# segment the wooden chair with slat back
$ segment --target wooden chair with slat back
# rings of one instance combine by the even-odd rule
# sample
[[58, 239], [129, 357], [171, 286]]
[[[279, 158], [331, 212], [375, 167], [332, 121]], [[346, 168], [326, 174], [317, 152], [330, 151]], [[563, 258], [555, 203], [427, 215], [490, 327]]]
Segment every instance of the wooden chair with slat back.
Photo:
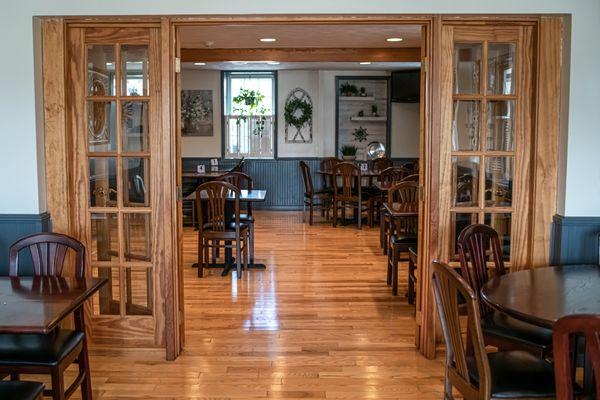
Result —
[[[408, 261], [408, 258], [401, 258], [401, 254], [407, 254], [410, 247], [417, 246], [418, 228], [418, 217], [411, 216], [398, 219], [390, 219], [386, 233], [387, 253], [387, 283], [392, 286], [392, 293], [397, 296], [398, 290], [398, 265], [400, 261]], [[388, 196], [387, 200], [388, 204], [399, 203], [397, 204], [418, 208], [418, 191], [419, 187], [417, 182], [407, 181], [402, 181], [392, 186], [388, 191]]]
[[[526, 352], [520, 351], [500, 351], [496, 353], [486, 353], [483, 335], [479, 322], [480, 318], [478, 297], [469, 284], [448, 265], [434, 261], [432, 265], [432, 287], [446, 347], [445, 378], [445, 399], [453, 399], [452, 389], [456, 388], [466, 400], [483, 400], [500, 398], [509, 399], [554, 398], [555, 393], [553, 372], [551, 364]], [[467, 320], [466, 344], [462, 334], [459, 307], [466, 310]]]
[[379, 179], [382, 184], [391, 184], [399, 182], [405, 178], [410, 175], [410, 171], [407, 170], [401, 167], [389, 167], [381, 171]]
[[303, 203], [303, 222], [305, 219], [306, 208], [308, 205], [309, 211], [309, 225], [313, 225], [313, 215], [314, 207], [321, 207], [322, 215], [329, 219], [329, 211], [331, 208], [331, 203], [332, 191], [327, 189], [316, 191], [314, 188], [310, 171], [310, 168], [304, 160], [299, 162], [302, 177], [305, 189]]
[[[84, 399], [91, 399], [91, 384], [82, 306], [74, 312], [75, 330], [56, 328], [51, 334], [30, 334], [26, 335], [10, 334], [0, 334], [0, 375], [10, 373], [13, 380], [18, 380], [20, 374], [42, 374], [51, 376], [52, 388], [44, 391], [44, 395], [51, 396], [55, 399], [64, 399], [70, 397], [79, 385]], [[21, 238], [9, 248], [9, 276], [18, 277], [21, 273], [20, 262], [24, 259], [20, 256], [22, 251], [29, 250], [33, 264], [33, 272], [34, 276], [53, 277], [61, 278], [68, 250], [74, 251], [75, 269], [75, 277], [80, 279], [85, 276], [85, 248], [81, 242], [66, 235], [55, 233], [40, 233]], [[78, 365], [78, 374], [73, 383], [65, 390], [64, 383], [64, 370], [73, 363]]]
[[590, 383], [595, 382], [595, 388], [588, 388], [595, 391], [596, 396], [600, 395], [600, 315], [592, 315], [581, 314], [562, 317], [553, 325], [553, 351], [557, 398], [563, 400], [573, 400], [575, 396], [574, 390], [576, 386], [574, 380], [575, 367], [574, 350], [577, 335], [581, 336], [585, 343], [584, 352], [587, 364], [583, 375]]
[[[504, 263], [504, 257], [497, 232], [491, 226], [480, 224], [474, 224], [463, 229], [457, 240], [457, 244], [462, 276], [474, 289], [478, 294], [482, 287], [490, 278], [490, 263], [496, 276], [504, 275], [508, 272]], [[540, 357], [544, 357], [551, 351], [552, 343], [552, 333], [549, 329], [541, 328], [525, 322], [517, 320], [493, 309], [481, 301], [480, 306], [480, 312], [482, 319], [482, 328], [487, 344], [503, 349], [520, 349], [532, 352]]]
[[343, 161], [335, 157], [327, 157], [322, 159], [320, 163], [320, 169], [325, 172], [329, 172], [332, 174], [322, 174], [322, 180], [323, 178], [322, 185], [323, 189], [327, 189], [331, 191], [333, 190], [333, 183], [332, 178], [333, 180], [334, 166]]
[[[409, 171], [401, 167], [390, 167], [381, 172], [379, 179], [382, 185], [390, 186], [405, 180], [414, 180], [415, 176], [418, 182], [418, 175], [411, 175]], [[387, 248], [386, 233], [388, 229], [389, 216], [383, 207], [380, 210], [380, 245], [383, 251], [383, 254], [387, 254]], [[382, 195], [383, 201], [387, 201], [387, 191], [386, 189]]]
[[245, 164], [246, 162], [245, 157], [242, 157], [236, 165], [232, 168], [231, 172], [239, 172], [243, 173], [244, 171]]
[[345, 221], [345, 212], [348, 205], [355, 207], [358, 220], [358, 229], [362, 229], [362, 212], [367, 211], [369, 226], [373, 226], [372, 214], [371, 212], [373, 205], [372, 200], [368, 193], [363, 193], [361, 185], [361, 177], [360, 170], [355, 164], [347, 162], [342, 162], [335, 165], [334, 170], [333, 185], [334, 189], [333, 198], [333, 226], [337, 227], [338, 210], [341, 205], [342, 217]]
[[[229, 183], [221, 181], [214, 181], [202, 184], [196, 190], [196, 198], [197, 214], [200, 219], [198, 237], [198, 276], [203, 278], [204, 267], [208, 264], [210, 248], [236, 249], [236, 262], [237, 278], [241, 280], [242, 262], [242, 257], [246, 268], [249, 260], [248, 247], [249, 224], [240, 220], [240, 189]], [[233, 203], [233, 215], [228, 211], [227, 202]], [[233, 200], [229, 197], [233, 194]]]
[[378, 158], [371, 161], [371, 168], [375, 171], [380, 172], [378, 171], [383, 171], [394, 166], [392, 160], [386, 157], [380, 157], [382, 158]]

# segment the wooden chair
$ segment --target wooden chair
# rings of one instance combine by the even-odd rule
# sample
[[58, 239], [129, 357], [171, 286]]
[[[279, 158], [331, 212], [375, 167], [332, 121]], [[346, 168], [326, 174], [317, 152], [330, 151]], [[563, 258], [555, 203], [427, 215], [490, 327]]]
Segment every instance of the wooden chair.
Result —
[[[553, 365], [525, 351], [502, 351], [494, 353], [486, 353], [480, 321], [478, 297], [468, 283], [448, 265], [433, 261], [432, 286], [446, 347], [445, 378], [445, 399], [453, 399], [452, 389], [456, 388], [467, 400], [510, 399], [554, 398], [555, 394]], [[459, 299], [463, 299], [467, 317], [467, 345], [463, 341], [459, 311]]]
[[245, 162], [245, 157], [242, 157], [239, 161], [232, 169], [230, 172], [239, 172], [243, 173], [244, 172]]
[[[203, 278], [204, 268], [208, 264], [210, 248], [220, 248], [232, 250], [235, 242], [237, 279], [241, 279], [242, 263], [243, 256], [245, 268], [248, 264], [248, 246], [249, 224], [240, 221], [240, 190], [230, 183], [219, 181], [203, 183], [196, 190], [196, 198], [197, 214], [200, 219], [198, 235], [198, 276]], [[227, 203], [232, 202], [234, 206], [233, 215], [228, 212]], [[233, 199], [229, 198], [233, 194]]]
[[[0, 334], [0, 374], [10, 373], [13, 380], [18, 380], [20, 374], [42, 374], [51, 376], [52, 389], [44, 391], [44, 395], [49, 396], [56, 400], [68, 399], [80, 385], [83, 400], [92, 398], [91, 383], [82, 306], [74, 311], [75, 329], [71, 330], [59, 328], [48, 334]], [[74, 251], [75, 277], [84, 278], [85, 248], [78, 240], [65, 235], [54, 233], [41, 233], [25, 237], [12, 245], [9, 250], [9, 276], [14, 277], [20, 276], [20, 252], [28, 248], [33, 262], [33, 274], [37, 276], [60, 277], [63, 271], [64, 262], [69, 249]], [[73, 363], [77, 364], [79, 372], [73, 383], [65, 391], [64, 382], [64, 371]]]
[[41, 400], [44, 388], [43, 383], [24, 381], [0, 381], [0, 399], [13, 400]]
[[[379, 178], [381, 183], [385, 185], [392, 185], [400, 182], [404, 180], [409, 180], [410, 171], [407, 170], [401, 167], [391, 167], [382, 171]], [[383, 254], [387, 254], [387, 247], [386, 234], [389, 222], [389, 216], [385, 209], [381, 208], [379, 209], [380, 215], [380, 245], [383, 250]], [[387, 190], [381, 193], [381, 202], [387, 201]], [[418, 182], [418, 175], [416, 175], [417, 179]]]
[[[574, 380], [576, 358], [574, 352], [577, 335], [581, 335], [584, 340], [584, 355], [586, 363], [584, 374], [584, 384], [595, 381], [595, 395], [600, 396], [600, 315], [592, 315], [580, 314], [566, 316], [558, 320], [553, 327], [553, 349], [557, 399], [566, 400], [573, 400], [576, 394], [574, 390], [577, 386]], [[589, 389], [594, 390], [591, 386]]]
[[371, 169], [375, 171], [383, 171], [394, 166], [392, 160], [386, 157], [381, 157], [383, 158], [378, 158], [371, 161]]
[[[387, 283], [392, 285], [392, 291], [393, 295], [397, 295], [398, 291], [398, 263], [401, 261], [407, 261], [407, 259], [401, 259], [400, 254], [408, 252], [409, 247], [418, 245], [417, 241], [418, 231], [418, 218], [412, 217], [408, 217], [393, 221], [390, 217], [389, 228], [386, 234], [386, 239], [388, 244], [387, 273]], [[405, 182], [403, 181], [391, 187], [388, 191], [388, 203], [413, 204], [418, 202], [418, 183], [414, 182]]]
[[303, 204], [303, 223], [305, 220], [306, 207], [308, 206], [309, 210], [309, 225], [313, 225], [313, 211], [315, 206], [320, 206], [322, 210], [322, 215], [326, 215], [327, 221], [329, 218], [329, 212], [331, 208], [332, 190], [325, 189], [315, 192], [310, 171], [310, 168], [306, 162], [301, 161], [299, 162], [305, 190]]
[[342, 210], [342, 218], [345, 218], [345, 213], [347, 205], [352, 205], [356, 207], [356, 214], [358, 218], [358, 229], [362, 229], [362, 212], [367, 210], [368, 216], [368, 223], [372, 228], [373, 224], [372, 212], [373, 206], [372, 198], [367, 193], [363, 193], [361, 185], [361, 177], [360, 170], [355, 164], [347, 162], [342, 162], [335, 165], [334, 169], [333, 186], [333, 226], [337, 227], [338, 209], [341, 204]]
[[[457, 244], [462, 275], [478, 294], [482, 287], [489, 279], [489, 265], [490, 261], [496, 276], [508, 273], [504, 264], [504, 258], [497, 232], [489, 226], [480, 224], [474, 224], [467, 227], [460, 233]], [[481, 302], [480, 307], [481, 322], [486, 344], [494, 346], [500, 349], [519, 349], [529, 351], [541, 357], [545, 356], [550, 352], [552, 345], [552, 332], [548, 329], [543, 328], [515, 319], [495, 310]]]
[[408, 304], [414, 305], [416, 297], [416, 288], [417, 282], [416, 271], [418, 264], [418, 255], [416, 247], [409, 247], [408, 251], [409, 253], [408, 281]]
[[323, 181], [322, 182], [322, 186], [324, 190], [328, 190], [333, 191], [333, 174], [335, 165], [343, 161], [335, 157], [327, 157], [322, 159], [320, 163], [320, 170], [328, 172], [331, 172], [331, 175], [323, 174], [322, 177]]
[[[231, 172], [219, 178], [218, 180], [229, 183], [241, 190], [253, 190], [253, 178], [250, 176], [242, 172]], [[245, 206], [245, 210], [240, 210], [240, 222], [249, 224], [249, 240], [250, 262], [254, 263], [254, 224], [255, 220], [253, 216], [252, 203], [248, 201]]]

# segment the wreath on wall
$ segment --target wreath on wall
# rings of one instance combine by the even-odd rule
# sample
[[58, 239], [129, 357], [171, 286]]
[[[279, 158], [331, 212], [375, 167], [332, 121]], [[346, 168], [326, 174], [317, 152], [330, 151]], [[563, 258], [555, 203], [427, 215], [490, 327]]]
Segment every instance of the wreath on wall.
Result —
[[[312, 117], [313, 107], [311, 98], [305, 90], [300, 88], [297, 88], [291, 91], [286, 101], [284, 109], [284, 117], [286, 125], [286, 142], [294, 143], [308, 143], [312, 142]], [[296, 128], [296, 132], [293, 136], [289, 135], [288, 129], [291, 125]], [[309, 131], [304, 133], [303, 131], [304, 126], [307, 126]], [[308, 133], [307, 137], [304, 136]]]

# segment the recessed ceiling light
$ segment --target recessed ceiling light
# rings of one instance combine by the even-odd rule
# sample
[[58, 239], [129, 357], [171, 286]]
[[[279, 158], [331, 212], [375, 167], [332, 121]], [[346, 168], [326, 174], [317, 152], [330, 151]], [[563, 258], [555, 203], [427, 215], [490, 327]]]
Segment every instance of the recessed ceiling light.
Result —
[[370, 62], [361, 62], [358, 64], [363, 65], [369, 65], [372, 63]]
[[274, 38], [261, 38], [260, 41], [263, 42], [274, 42], [277, 40]]
[[107, 62], [106, 65], [108, 66], [112, 66], [115, 64], [112, 62]]
[[281, 62], [273, 61], [268, 61], [267, 64], [270, 65], [279, 65], [280, 63]]
[[386, 41], [391, 42], [399, 42], [403, 41], [403, 38], [395, 37], [390, 37], [392, 38], [387, 38]]
[[194, 62], [194, 65], [197, 66], [204, 66], [207, 64], [203, 62]]

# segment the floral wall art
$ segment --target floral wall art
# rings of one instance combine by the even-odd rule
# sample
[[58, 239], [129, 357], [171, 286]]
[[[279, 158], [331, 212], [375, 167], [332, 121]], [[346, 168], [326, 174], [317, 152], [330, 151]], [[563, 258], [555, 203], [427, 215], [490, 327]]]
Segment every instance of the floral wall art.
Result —
[[181, 125], [182, 136], [213, 136], [213, 90], [181, 90]]

